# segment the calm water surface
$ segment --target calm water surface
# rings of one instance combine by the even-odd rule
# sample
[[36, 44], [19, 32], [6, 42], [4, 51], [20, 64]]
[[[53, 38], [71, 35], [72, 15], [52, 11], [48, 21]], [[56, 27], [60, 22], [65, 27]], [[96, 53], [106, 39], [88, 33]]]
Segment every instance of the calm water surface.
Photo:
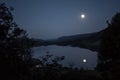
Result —
[[[97, 61], [97, 52], [93, 52], [89, 50], [80, 48], [78, 47], [63, 46], [50, 45], [52, 46], [48, 46], [34, 47], [33, 50], [33, 57], [40, 58], [38, 57], [43, 56], [47, 53], [45, 52], [49, 52], [49, 53], [54, 55], [55, 56], [65, 56], [65, 60], [63, 62], [62, 60], [62, 64], [65, 66], [69, 66], [72, 65], [74, 67], [79, 67], [77, 68], [83, 67], [89, 69], [94, 69], [95, 65], [96, 67]], [[86, 59], [87, 60], [85, 64], [83, 61], [83, 59]]]

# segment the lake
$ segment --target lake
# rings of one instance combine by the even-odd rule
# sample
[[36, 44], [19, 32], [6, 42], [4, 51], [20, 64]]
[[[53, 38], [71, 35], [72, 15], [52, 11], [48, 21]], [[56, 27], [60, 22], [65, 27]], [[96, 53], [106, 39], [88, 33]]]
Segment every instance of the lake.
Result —
[[[65, 60], [62, 61], [62, 63], [64, 66], [68, 66], [80, 68], [82, 67], [86, 69], [94, 69], [95, 65], [96, 67], [97, 61], [97, 52], [93, 52], [89, 50], [77, 47], [63, 46], [49, 45], [51, 46], [43, 46], [37, 47], [33, 47], [33, 57], [38, 58], [41, 56], [43, 56], [47, 53], [45, 52], [49, 52], [49, 53], [54, 55], [55, 56], [65, 56]], [[83, 59], [86, 59], [86, 62], [83, 62]]]

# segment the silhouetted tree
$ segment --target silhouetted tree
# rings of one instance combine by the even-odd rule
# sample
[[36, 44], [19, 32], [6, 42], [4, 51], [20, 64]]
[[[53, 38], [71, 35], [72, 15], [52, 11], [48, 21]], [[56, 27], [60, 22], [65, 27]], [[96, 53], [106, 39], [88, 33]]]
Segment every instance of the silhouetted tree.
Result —
[[29, 68], [31, 64], [31, 52], [30, 47], [28, 41], [29, 43], [29, 39], [27, 38], [26, 31], [22, 29], [19, 28], [17, 24], [13, 21], [13, 16], [11, 12], [13, 11], [13, 8], [9, 8], [3, 3], [1, 4], [0, 5], [0, 72], [1, 76], [0, 78], [4, 80], [8, 80], [6, 79], [13, 80], [20, 80], [27, 79], [27, 76], [29, 72]]
[[103, 32], [103, 34], [101, 38], [102, 38], [101, 40], [101, 44], [98, 56], [98, 60], [99, 58], [97, 68], [98, 70], [103, 72], [103, 74], [106, 78], [116, 80], [116, 78], [120, 79], [120, 72], [119, 74], [120, 68], [120, 13], [117, 13], [112, 19], [110, 23], [107, 21], [108, 25], [108, 26]]
[[39, 80], [37, 79], [41, 80], [39, 79], [43, 80], [41, 79], [48, 80], [60, 80], [62, 74], [61, 73], [63, 68], [61, 64], [60, 63], [63, 59], [64, 61], [64, 56], [58, 57], [59, 56], [54, 57], [53, 55], [47, 53], [46, 55], [39, 58], [39, 64], [37, 64], [37, 65], [34, 69], [33, 76], [33, 80]]

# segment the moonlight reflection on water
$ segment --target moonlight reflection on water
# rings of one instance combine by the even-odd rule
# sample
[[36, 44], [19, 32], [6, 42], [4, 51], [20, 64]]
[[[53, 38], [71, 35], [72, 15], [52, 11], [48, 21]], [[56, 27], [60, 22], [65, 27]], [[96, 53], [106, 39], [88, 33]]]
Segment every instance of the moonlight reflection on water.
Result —
[[[86, 65], [88, 69], [92, 69], [96, 66], [97, 62], [97, 52], [93, 52], [89, 50], [80, 48], [78, 47], [63, 46], [59, 46], [53, 45], [52, 46], [48, 46], [34, 47], [33, 50], [33, 57], [39, 58], [39, 56], [44, 56], [48, 51], [51, 55], [52, 54], [55, 56], [65, 56], [65, 60], [61, 63], [65, 66], [70, 66], [72, 62], [73, 67], [74, 66], [75, 67], [81, 68], [79, 67], [86, 67]], [[87, 63], [86, 61], [87, 59]], [[84, 64], [85, 62], [85, 66]]]

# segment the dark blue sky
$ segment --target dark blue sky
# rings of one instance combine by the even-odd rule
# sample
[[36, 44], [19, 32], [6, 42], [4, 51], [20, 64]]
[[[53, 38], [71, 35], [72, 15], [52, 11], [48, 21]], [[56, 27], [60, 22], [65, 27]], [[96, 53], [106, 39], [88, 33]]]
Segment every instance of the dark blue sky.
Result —
[[[7, 5], [10, 6], [14, 7], [14, 13], [13, 11], [15, 21], [20, 27], [26, 29], [30, 37], [35, 38], [49, 39], [53, 38], [57, 38], [61, 36], [63, 36], [79, 34], [87, 33], [99, 31], [105, 28], [106, 26], [106, 20], [110, 20], [113, 15], [117, 12], [120, 11], [120, 0], [2, 0], [1, 2], [6, 2]], [[85, 19], [80, 19], [80, 14], [83, 13], [87, 16], [86, 17]]]

